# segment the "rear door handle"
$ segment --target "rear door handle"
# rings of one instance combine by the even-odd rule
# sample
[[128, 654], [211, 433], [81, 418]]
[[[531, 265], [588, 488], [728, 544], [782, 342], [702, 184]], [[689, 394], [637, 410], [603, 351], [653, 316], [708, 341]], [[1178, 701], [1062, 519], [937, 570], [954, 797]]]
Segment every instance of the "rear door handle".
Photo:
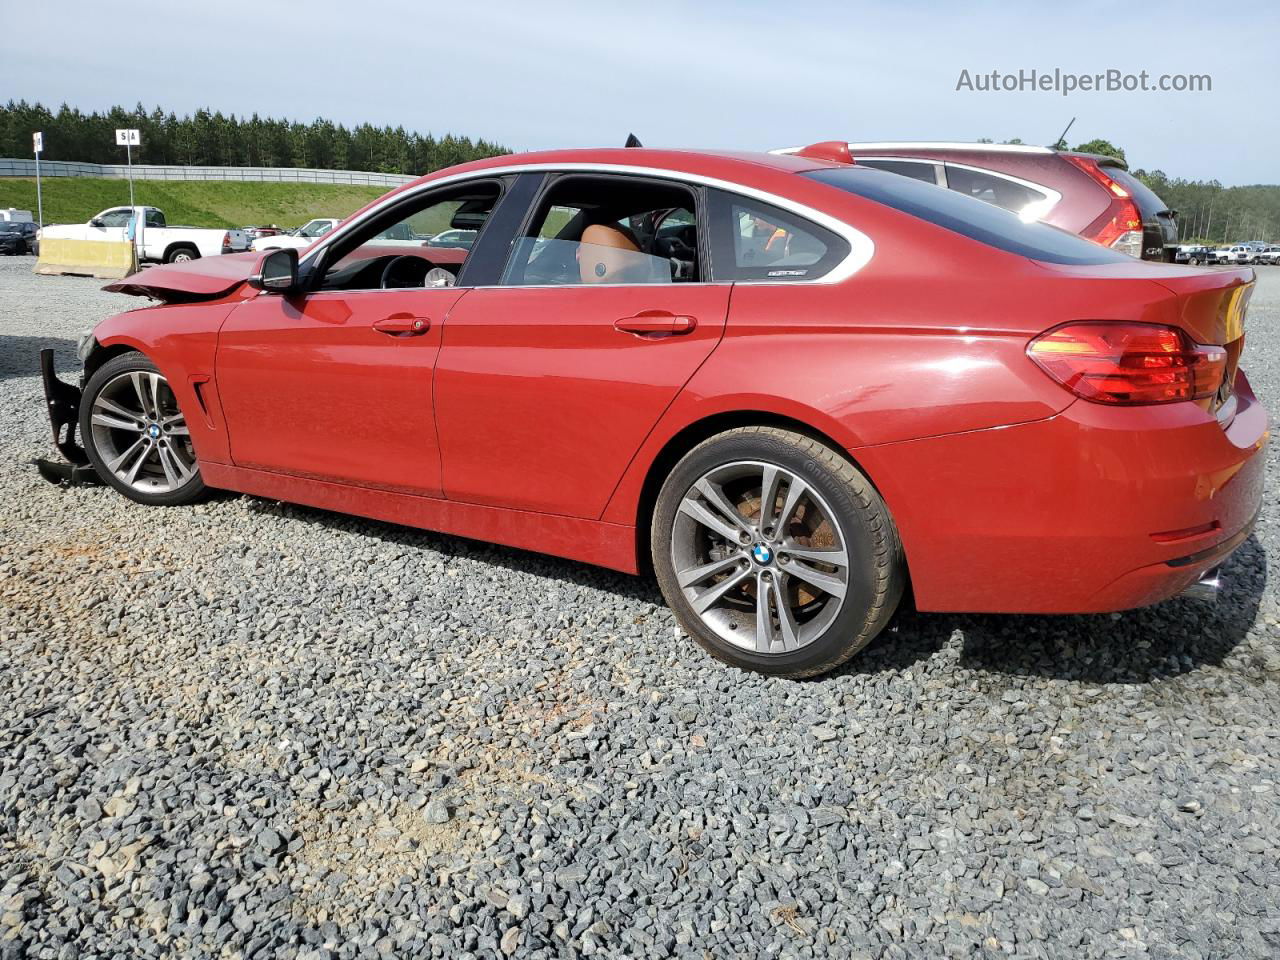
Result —
[[426, 333], [430, 328], [430, 318], [418, 317], [408, 313], [396, 313], [374, 322], [372, 326], [378, 332], [392, 336], [403, 337], [418, 336]]
[[686, 315], [675, 315], [665, 311], [645, 311], [635, 315], [617, 320], [613, 326], [620, 332], [651, 336], [660, 335], [681, 335], [691, 333], [696, 327], [696, 318]]

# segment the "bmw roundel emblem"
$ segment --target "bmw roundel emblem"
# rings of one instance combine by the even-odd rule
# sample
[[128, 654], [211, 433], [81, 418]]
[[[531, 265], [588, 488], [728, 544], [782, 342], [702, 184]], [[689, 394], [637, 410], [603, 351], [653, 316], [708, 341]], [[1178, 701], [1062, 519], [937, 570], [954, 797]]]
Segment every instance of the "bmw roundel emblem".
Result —
[[147, 430], [148, 434], [153, 440], [159, 437], [161, 433], [160, 427], [156, 424], [152, 423]]
[[772, 560], [772, 552], [765, 544], [756, 544], [752, 550], [752, 557], [758, 564], [767, 565]]

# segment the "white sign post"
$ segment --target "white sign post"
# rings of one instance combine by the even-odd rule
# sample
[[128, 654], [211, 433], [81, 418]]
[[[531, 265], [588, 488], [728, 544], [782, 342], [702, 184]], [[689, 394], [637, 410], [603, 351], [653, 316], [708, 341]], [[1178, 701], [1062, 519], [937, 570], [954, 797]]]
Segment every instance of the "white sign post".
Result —
[[33, 147], [35, 159], [35, 163], [37, 190], [38, 222], [39, 227], [42, 231], [43, 224], [41, 179], [40, 170], [40, 155], [43, 149], [43, 139], [42, 132], [33, 132]]
[[136, 129], [116, 129], [116, 143], [126, 147], [130, 193], [130, 206], [134, 206], [134, 189], [131, 165], [131, 147], [140, 144], [140, 131]]

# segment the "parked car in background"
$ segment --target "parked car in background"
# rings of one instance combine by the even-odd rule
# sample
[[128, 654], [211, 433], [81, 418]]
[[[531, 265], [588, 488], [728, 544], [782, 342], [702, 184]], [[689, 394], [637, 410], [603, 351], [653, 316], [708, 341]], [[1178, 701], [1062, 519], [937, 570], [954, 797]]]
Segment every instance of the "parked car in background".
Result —
[[10, 208], [0, 209], [0, 223], [11, 222], [34, 222], [34, 218], [30, 210], [19, 210], [10, 206]]
[[1275, 265], [1280, 262], [1280, 245], [1271, 245], [1262, 250], [1258, 255], [1256, 262], [1262, 264]]
[[426, 241], [427, 245], [433, 247], [451, 247], [469, 249], [476, 239], [477, 231], [469, 229], [447, 229], [437, 234]]
[[1044, 146], [983, 144], [959, 142], [881, 142], [847, 144], [854, 162], [935, 184], [992, 203], [1029, 220], [1038, 220], [1074, 232], [1105, 247], [1145, 260], [1173, 261], [1177, 242], [1176, 214], [1155, 193], [1129, 173], [1125, 162], [1113, 157], [1057, 150]]
[[336, 227], [342, 221], [337, 218], [317, 218], [292, 231], [259, 238], [253, 241], [252, 250], [259, 251], [281, 249], [304, 249]]
[[[802, 677], [833, 670], [884, 630], [907, 587], [921, 611], [1102, 612], [1154, 604], [1190, 588], [1211, 591], [1220, 565], [1251, 533], [1264, 488], [1268, 416], [1239, 366], [1254, 272], [1145, 263], [967, 196], [860, 165], [832, 161], [817, 146], [794, 157], [626, 148], [504, 155], [439, 171], [390, 193], [311, 245], [221, 263], [151, 268], [105, 288], [162, 302], [103, 320], [82, 343], [83, 391], [55, 381], [52, 350], [41, 355], [56, 438], [75, 420], [93, 471], [122, 495], [146, 505], [190, 504], [212, 486], [537, 550], [634, 573], [650, 568], [685, 631], [723, 661], [768, 673]], [[468, 249], [378, 242], [416, 221], [476, 230]]]
[[1209, 263], [1212, 250], [1208, 246], [1183, 244], [1176, 249], [1174, 260], [1178, 263], [1185, 263], [1193, 266]]
[[122, 206], [103, 210], [84, 224], [45, 226], [41, 239], [126, 240], [132, 230], [138, 261], [174, 263], [227, 253], [244, 252], [249, 248], [249, 241], [241, 230], [167, 225], [165, 216], [159, 208], [148, 206]]
[[0, 221], [0, 254], [7, 255], [22, 255], [38, 252], [38, 229], [36, 223], [29, 221], [6, 221]]

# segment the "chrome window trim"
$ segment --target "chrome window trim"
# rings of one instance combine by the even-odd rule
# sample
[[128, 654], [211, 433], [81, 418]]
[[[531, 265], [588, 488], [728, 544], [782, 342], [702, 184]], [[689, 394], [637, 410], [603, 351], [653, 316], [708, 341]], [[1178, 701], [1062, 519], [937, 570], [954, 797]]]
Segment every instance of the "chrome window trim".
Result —
[[[951, 167], [985, 175], [1010, 182], [1041, 195], [1043, 199], [1027, 205], [1018, 215], [1027, 220], [1026, 210], [1035, 207], [1034, 220], [1042, 220], [1062, 200], [1062, 194], [1053, 188], [985, 167], [949, 161], [942, 161], [943, 168]], [[948, 178], [947, 189], [952, 189]]]
[[503, 165], [441, 177], [396, 193], [343, 226], [334, 228], [318, 240], [300, 260], [300, 265], [310, 262], [324, 251], [331, 243], [357, 229], [368, 220], [379, 215], [388, 205], [401, 203], [414, 195], [470, 180], [485, 180], [512, 174], [562, 172], [636, 175], [704, 186], [772, 205], [819, 225], [840, 236], [849, 244], [849, 253], [822, 277], [787, 281], [773, 280], [741, 280], [736, 283], [805, 284], [831, 284], [841, 282], [859, 271], [873, 258], [875, 246], [870, 237], [846, 222], [800, 202], [768, 191], [713, 177], [664, 168], [611, 163], [566, 162]]

